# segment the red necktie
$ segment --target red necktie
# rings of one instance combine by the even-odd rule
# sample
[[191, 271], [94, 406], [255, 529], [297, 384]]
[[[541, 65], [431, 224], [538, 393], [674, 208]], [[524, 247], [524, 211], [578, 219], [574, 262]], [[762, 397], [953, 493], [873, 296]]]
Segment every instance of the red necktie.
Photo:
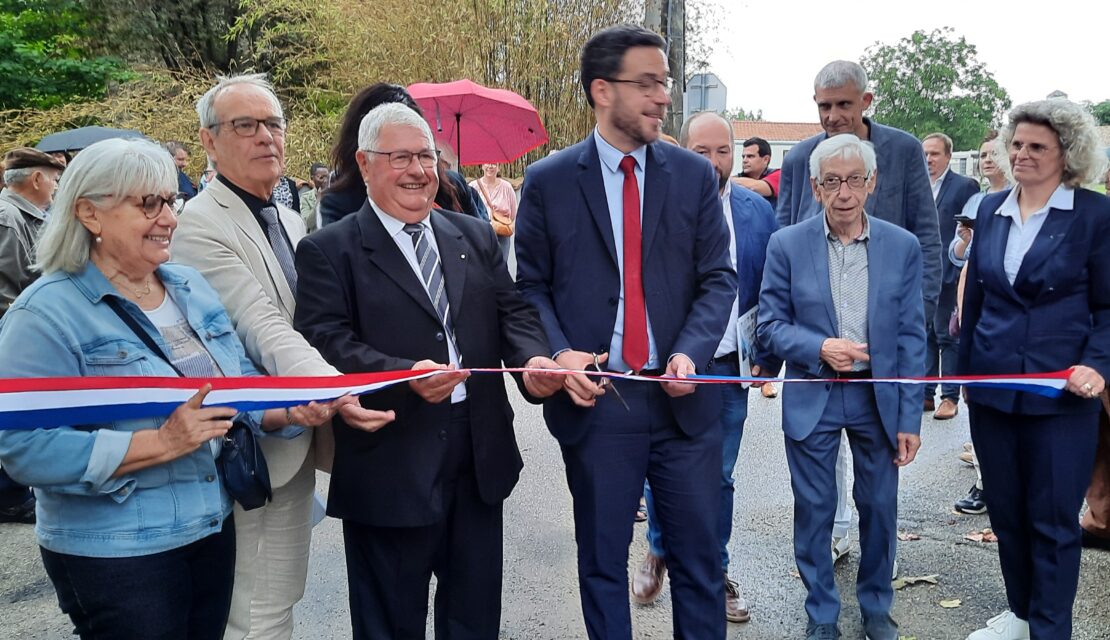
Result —
[[620, 163], [620, 169], [624, 172], [623, 197], [623, 242], [624, 290], [625, 296], [623, 338], [623, 360], [633, 371], [640, 371], [647, 362], [649, 349], [642, 275], [642, 248], [639, 191], [634, 171], [637, 162], [630, 156], [625, 156]]

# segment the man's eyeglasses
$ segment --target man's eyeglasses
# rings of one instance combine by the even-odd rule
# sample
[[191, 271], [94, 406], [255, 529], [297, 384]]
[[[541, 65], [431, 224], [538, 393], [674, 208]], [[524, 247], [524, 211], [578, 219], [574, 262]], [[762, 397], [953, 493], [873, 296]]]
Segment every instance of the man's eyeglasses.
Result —
[[271, 134], [275, 136], [283, 136], [286, 130], [287, 124], [285, 119], [280, 117], [273, 117], [260, 119], [249, 117], [242, 117], [233, 119], [226, 121], [218, 122], [213, 126], [220, 126], [230, 124], [235, 133], [242, 137], [251, 137], [256, 135], [259, 126], [264, 125]]
[[161, 213], [163, 206], [168, 206], [174, 214], [178, 214], [180, 210], [179, 202], [183, 202], [184, 193], [175, 193], [168, 196], [163, 196], [155, 194], [149, 194], [142, 196], [128, 196], [127, 199], [134, 199], [139, 201], [139, 205], [147, 219], [156, 219]]
[[609, 82], [636, 85], [644, 96], [651, 96], [658, 88], [662, 87], [665, 93], [669, 94], [673, 88], [674, 84], [674, 80], [669, 77], [661, 79], [651, 76], [645, 76], [635, 80], [611, 78], [602, 78]]
[[1049, 151], [1058, 148], [1055, 146], [1049, 146], [1038, 143], [1026, 143], [1015, 140], [1010, 143], [1010, 150], [1016, 155], [1024, 149], [1031, 158], [1039, 158], [1043, 156]]
[[831, 193], [835, 193], [839, 191], [843, 183], [847, 183], [851, 189], [862, 189], [868, 182], [870, 176], [860, 175], [856, 174], [843, 179], [837, 176], [828, 176], [824, 178], [818, 183], [825, 192]]
[[366, 149], [366, 152], [380, 155], [387, 156], [390, 166], [395, 169], [407, 169], [411, 164], [414, 157], [416, 158], [420, 166], [424, 168], [431, 168], [435, 167], [438, 161], [438, 156], [436, 151], [431, 149], [426, 149], [418, 152], [402, 151], [395, 151], [389, 152]]

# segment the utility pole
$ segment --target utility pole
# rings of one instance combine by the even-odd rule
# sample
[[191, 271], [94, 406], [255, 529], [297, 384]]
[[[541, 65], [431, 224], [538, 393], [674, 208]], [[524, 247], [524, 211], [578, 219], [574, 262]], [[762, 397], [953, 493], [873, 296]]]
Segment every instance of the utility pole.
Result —
[[664, 123], [664, 131], [670, 135], [677, 137], [683, 118], [683, 96], [685, 89], [685, 66], [686, 54], [685, 31], [686, 27], [685, 12], [685, 0], [645, 0], [645, 27], [661, 34], [668, 45], [668, 62], [674, 82], [671, 97], [672, 102], [668, 116]]

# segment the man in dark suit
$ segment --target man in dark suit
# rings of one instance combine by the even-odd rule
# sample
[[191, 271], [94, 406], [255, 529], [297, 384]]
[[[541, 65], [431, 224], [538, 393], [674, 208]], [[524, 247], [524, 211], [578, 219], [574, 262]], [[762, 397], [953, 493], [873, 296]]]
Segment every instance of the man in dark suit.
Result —
[[[864, 213], [864, 202], [875, 187], [875, 151], [851, 133], [821, 141], [811, 155], [811, 190], [826, 212], [775, 233], [770, 240], [759, 303], [757, 334], [760, 342], [787, 362], [787, 378], [898, 378], [920, 376], [924, 372], [925, 328], [921, 290], [922, 264], [917, 240], [905, 230]], [[912, 462], [919, 447], [921, 390], [915, 385], [840, 383], [787, 384], [783, 392], [783, 425], [794, 500], [794, 548], [798, 569], [806, 588], [807, 640], [837, 640], [840, 605], [828, 543], [834, 522], [837, 490], [836, 465], [843, 431], [852, 448], [855, 477], [854, 496], [860, 515], [861, 559], [856, 588], [866, 635], [871, 640], [898, 640], [897, 627], [889, 614], [894, 599], [891, 579], [897, 530], [898, 469]]]
[[[304, 239], [297, 249], [296, 263], [299, 279], [296, 327], [336, 367], [344, 373], [416, 369], [446, 372], [363, 397], [364, 406], [395, 408], [396, 422], [372, 434], [336, 424], [336, 449], [327, 514], [343, 520], [353, 634], [360, 639], [424, 637], [430, 576], [436, 574], [435, 625], [437, 638], [496, 638], [499, 630], [502, 563], [502, 504], [517, 481], [522, 464], [512, 428], [513, 415], [501, 376], [470, 376], [460, 367], [555, 367], [538, 316], [515, 291], [491, 227], [476, 218], [432, 208], [438, 185], [434, 140], [426, 122], [407, 106], [390, 103], [371, 110], [362, 121], [356, 158], [368, 190], [368, 200], [360, 210]], [[561, 376], [528, 372], [518, 380], [534, 399], [552, 394], [562, 386]]]
[[[528, 168], [516, 225], [517, 287], [539, 311], [556, 360], [566, 369], [582, 370], [598, 361], [604, 369], [681, 378], [707, 370], [726, 327], [736, 289], [715, 171], [706, 159], [658, 140], [668, 104], [669, 73], [662, 39], [657, 34], [633, 25], [620, 25], [596, 32], [581, 50], [581, 81], [598, 126], [585, 140]], [[582, 607], [590, 639], [630, 638], [627, 561], [633, 521], [645, 477], [650, 481], [670, 572], [676, 637], [724, 638], [722, 565], [717, 545], [721, 454], [720, 389], [679, 382], [614, 382], [611, 392], [582, 374], [566, 376], [565, 391], [544, 403], [548, 427], [560, 442], [573, 498]]]
[[[934, 200], [937, 210], [941, 247], [946, 248], [951, 244], [957, 224], [953, 217], [961, 214], [967, 201], [980, 190], [979, 183], [975, 180], [950, 171], [953, 146], [951, 138], [942, 132], [926, 135], [922, 142]], [[949, 333], [949, 322], [956, 305], [959, 270], [950, 260], [942, 259], [941, 287], [935, 314], [928, 328], [927, 376], [955, 376], [958, 340]], [[953, 384], [943, 384], [941, 388], [941, 401], [933, 416], [937, 420], [952, 419], [958, 412], [959, 387]], [[925, 405], [933, 401], [936, 385], [925, 385]]]

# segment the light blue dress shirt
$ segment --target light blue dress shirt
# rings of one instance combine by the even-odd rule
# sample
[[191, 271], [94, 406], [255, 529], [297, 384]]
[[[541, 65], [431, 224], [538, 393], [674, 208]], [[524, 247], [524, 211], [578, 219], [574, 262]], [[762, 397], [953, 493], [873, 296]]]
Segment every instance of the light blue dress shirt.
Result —
[[[632, 156], [636, 160], [635, 175], [640, 196], [640, 216], [642, 222], [644, 193], [644, 170], [646, 159], [646, 146], [639, 147], [627, 155], [607, 142], [595, 128], [594, 135], [601, 165], [602, 178], [613, 232], [618, 267], [621, 275], [621, 286], [615, 324], [607, 363], [607, 367], [613, 370], [624, 371], [630, 369], [623, 359], [623, 340], [625, 297], [624, 283], [623, 226], [623, 195], [624, 173], [618, 166], [625, 155]], [[644, 369], [660, 368], [660, 360], [652, 330], [650, 315], [645, 308], [649, 346], [649, 354]]]
[[1041, 230], [1050, 209], [1074, 210], [1074, 190], [1061, 184], [1056, 189], [1043, 207], [1032, 214], [1023, 223], [1018, 199], [1021, 187], [1017, 185], [994, 214], [1010, 218], [1011, 222], [1004, 258], [1004, 267], [1008, 281], [1013, 285], [1024, 258]]

